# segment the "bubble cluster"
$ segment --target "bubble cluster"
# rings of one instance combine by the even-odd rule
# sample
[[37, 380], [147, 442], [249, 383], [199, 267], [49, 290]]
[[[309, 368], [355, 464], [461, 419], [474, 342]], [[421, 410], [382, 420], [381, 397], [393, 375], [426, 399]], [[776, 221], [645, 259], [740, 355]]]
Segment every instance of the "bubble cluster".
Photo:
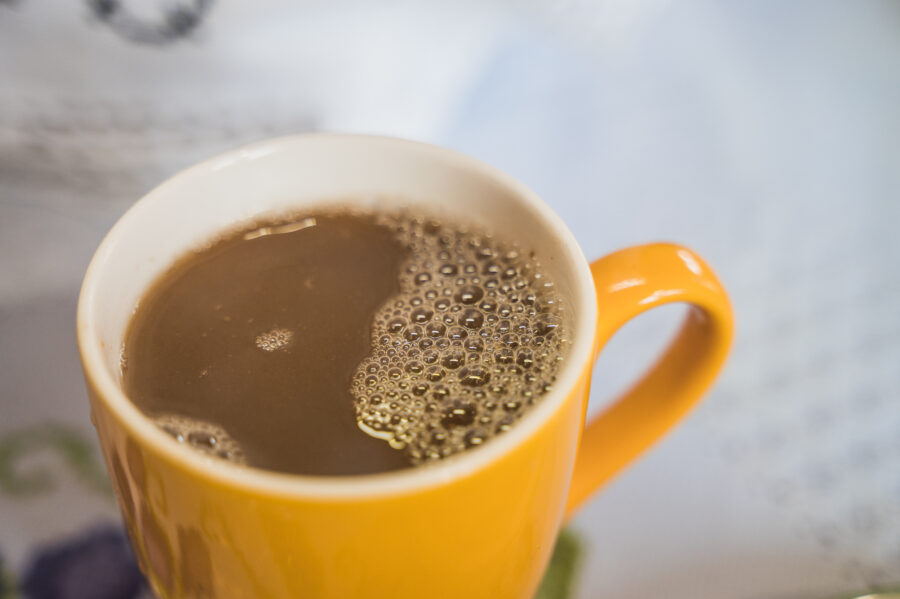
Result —
[[208, 422], [179, 415], [162, 415], [154, 418], [154, 423], [177, 441], [208, 455], [234, 463], [245, 464], [246, 459], [239, 445], [222, 427]]
[[267, 352], [273, 352], [283, 348], [290, 344], [293, 336], [293, 332], [287, 329], [277, 328], [259, 335], [255, 339], [256, 347]]
[[401, 269], [400, 292], [381, 307], [373, 319], [372, 350], [356, 369], [351, 386], [359, 428], [405, 451], [414, 465], [445, 458], [485, 442], [508, 429], [551, 388], [565, 351], [563, 307], [553, 284], [542, 270], [534, 255], [477, 230], [407, 215], [383, 214], [377, 217], [382, 225], [391, 227], [410, 252]]

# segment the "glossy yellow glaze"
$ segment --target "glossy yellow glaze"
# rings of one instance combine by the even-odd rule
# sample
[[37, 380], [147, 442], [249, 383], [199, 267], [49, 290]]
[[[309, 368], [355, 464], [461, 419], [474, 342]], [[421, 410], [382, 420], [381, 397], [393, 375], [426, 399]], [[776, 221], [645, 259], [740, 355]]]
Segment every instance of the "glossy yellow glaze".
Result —
[[663, 435], [700, 399], [722, 368], [733, 338], [733, 315], [727, 295], [714, 273], [702, 259], [689, 249], [674, 244], [656, 243], [624, 249], [593, 262], [590, 266], [597, 294], [598, 314], [595, 357], [610, 338], [627, 321], [643, 312], [663, 304], [678, 302], [689, 304], [691, 308], [677, 336], [657, 364], [610, 408], [585, 427], [580, 445], [566, 509], [568, 516], [595, 490]]
[[407, 489], [329, 496], [311, 496], [243, 483], [188, 464], [171, 451], [161, 451], [158, 443], [143, 442], [108, 404], [89, 368], [85, 370], [94, 419], [127, 527], [143, 569], [160, 598], [380, 598], [525, 599], [533, 595], [547, 562], [561, 522], [589, 494], [667, 430], [700, 397], [721, 366], [731, 338], [731, 313], [725, 293], [708, 267], [690, 251], [665, 243], [623, 250], [591, 265], [600, 307], [596, 346], [598, 350], [621, 324], [642, 311], [670, 301], [688, 302], [696, 305], [669, 353], [634, 390], [586, 428], [578, 452], [593, 363], [589, 357], [580, 367], [580, 375], [559, 407], [523, 442], [476, 469], [459, 472], [435, 484]]

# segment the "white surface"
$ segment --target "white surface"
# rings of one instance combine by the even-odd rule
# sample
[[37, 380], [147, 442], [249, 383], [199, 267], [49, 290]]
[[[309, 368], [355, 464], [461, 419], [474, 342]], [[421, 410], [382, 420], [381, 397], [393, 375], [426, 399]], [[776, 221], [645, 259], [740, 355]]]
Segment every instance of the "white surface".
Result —
[[[895, 2], [604, 2], [531, 2], [511, 16], [511, 3], [497, 3], [490, 12], [455, 3], [438, 12], [395, 2], [378, 11], [357, 8], [337, 17], [322, 6], [278, 2], [218, 3], [196, 39], [161, 48], [131, 47], [99, 24], [88, 21], [78, 3], [24, 1], [0, 11], [0, 429], [18, 428], [51, 416], [89, 429], [74, 346], [74, 299], [83, 269], [102, 233], [131, 201], [177, 168], [243, 141], [313, 127], [397, 134], [449, 145], [499, 166], [535, 189], [564, 217], [589, 256], [645, 240], [672, 239], [693, 247], [709, 259], [733, 294], [739, 327], [734, 356], [710, 398], [680, 428], [597, 497], [575, 521], [589, 544], [579, 590], [579, 597], [651, 598], [809, 599], [900, 582], [900, 209], [900, 9]], [[108, 511], [76, 489], [66, 501], [49, 499], [27, 505], [0, 500], [0, 537], [15, 566], [23, 552], [9, 545], [77, 528]], [[641, 318], [614, 340], [598, 366], [594, 398], [601, 401], [650, 358], [678, 314], [671, 311]]]

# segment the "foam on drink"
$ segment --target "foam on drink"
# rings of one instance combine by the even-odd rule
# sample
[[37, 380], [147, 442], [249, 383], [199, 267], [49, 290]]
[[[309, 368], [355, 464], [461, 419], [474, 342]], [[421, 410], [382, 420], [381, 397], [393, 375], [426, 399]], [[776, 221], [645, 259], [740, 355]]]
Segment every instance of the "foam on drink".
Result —
[[168, 414], [157, 416], [153, 419], [156, 425], [166, 432], [177, 441], [186, 445], [209, 456], [240, 464], [247, 463], [240, 445], [222, 427], [212, 423], [182, 415]]
[[401, 292], [382, 306], [373, 319], [371, 353], [361, 362], [351, 383], [360, 428], [406, 452], [414, 465], [439, 460], [484, 443], [508, 429], [551, 389], [564, 353], [562, 306], [557, 292], [534, 255], [477, 230], [406, 215], [378, 215], [381, 223], [392, 228], [409, 251], [400, 281]]

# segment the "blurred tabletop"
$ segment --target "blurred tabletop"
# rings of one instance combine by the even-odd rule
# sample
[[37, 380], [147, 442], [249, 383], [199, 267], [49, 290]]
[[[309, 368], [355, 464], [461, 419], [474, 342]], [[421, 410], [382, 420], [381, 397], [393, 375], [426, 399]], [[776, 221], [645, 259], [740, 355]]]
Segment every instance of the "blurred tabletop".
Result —
[[[495, 164], [533, 188], [565, 219], [589, 258], [644, 241], [671, 240], [690, 246], [708, 259], [732, 294], [739, 330], [727, 369], [705, 402], [670, 435], [598, 494], [571, 524], [584, 549], [575, 578], [575, 597], [762, 599], [818, 599], [900, 585], [900, 4], [890, 1], [590, 1], [389, 2], [128, 2], [0, 0], [0, 568], [17, 577], [33, 564], [36, 551], [91, 529], [95, 543], [119, 518], [93, 456], [97, 455], [74, 340], [76, 299], [81, 276], [103, 234], [135, 199], [176, 170], [215, 153], [256, 139], [311, 130], [338, 130], [396, 135], [446, 145]], [[655, 357], [678, 324], [681, 307], [656, 310], [626, 326], [603, 352], [595, 372], [591, 411], [599, 411]]]

